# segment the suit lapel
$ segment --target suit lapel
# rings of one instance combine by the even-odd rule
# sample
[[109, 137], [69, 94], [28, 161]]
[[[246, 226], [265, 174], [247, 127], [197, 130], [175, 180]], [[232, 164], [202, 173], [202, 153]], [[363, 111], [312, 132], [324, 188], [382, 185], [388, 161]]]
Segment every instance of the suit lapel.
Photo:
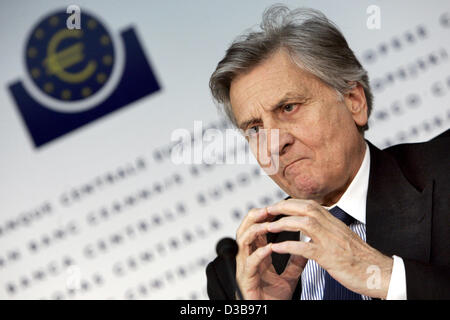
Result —
[[395, 159], [389, 153], [380, 150], [367, 141], [370, 149], [371, 157], [370, 172], [367, 199], [366, 224], [366, 231], [367, 243], [387, 255], [397, 255], [406, 258], [428, 262], [430, 255], [433, 180], [426, 181], [423, 186], [414, 186], [407, 180]]

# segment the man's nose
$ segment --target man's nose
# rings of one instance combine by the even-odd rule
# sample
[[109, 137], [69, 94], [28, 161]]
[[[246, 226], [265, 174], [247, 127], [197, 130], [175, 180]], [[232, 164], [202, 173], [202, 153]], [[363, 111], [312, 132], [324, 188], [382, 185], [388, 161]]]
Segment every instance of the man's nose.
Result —
[[257, 149], [258, 153], [257, 158], [260, 165], [268, 175], [274, 175], [278, 173], [281, 166], [281, 159], [288, 151], [289, 147], [293, 142], [293, 137], [287, 130], [280, 128], [266, 128], [261, 130], [264, 131], [259, 136], [258, 143], [259, 145]]
[[269, 150], [271, 156], [279, 155], [280, 157], [286, 154], [290, 146], [293, 142], [293, 137], [286, 129], [282, 128], [272, 128], [268, 129], [267, 136], [267, 150]]
[[264, 128], [267, 129], [267, 149], [270, 153], [270, 155], [277, 155], [281, 156], [287, 151], [288, 145], [292, 142], [290, 137], [292, 137], [287, 130], [284, 123], [275, 118], [269, 115], [264, 121]]
[[269, 115], [264, 120], [264, 125], [265, 133], [262, 137], [263, 141], [259, 141], [264, 144], [263, 148], [265, 148], [268, 157], [272, 158], [275, 157], [280, 157], [284, 155], [287, 151], [289, 147], [293, 142], [293, 136], [289, 132], [287, 127], [286, 129], [286, 124], [279, 120]]

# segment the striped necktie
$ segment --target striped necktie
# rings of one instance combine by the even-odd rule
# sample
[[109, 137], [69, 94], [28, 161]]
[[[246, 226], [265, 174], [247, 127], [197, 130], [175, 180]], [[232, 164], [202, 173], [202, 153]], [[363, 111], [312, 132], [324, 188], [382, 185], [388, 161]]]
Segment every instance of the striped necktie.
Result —
[[[330, 275], [325, 269], [325, 282], [323, 300], [362, 300], [361, 295], [350, 290], [341, 285], [340, 283], [330, 276]], [[343, 222], [348, 226], [352, 223], [355, 219], [349, 215], [339, 207], [336, 206], [328, 211], [331, 213], [331, 214]]]

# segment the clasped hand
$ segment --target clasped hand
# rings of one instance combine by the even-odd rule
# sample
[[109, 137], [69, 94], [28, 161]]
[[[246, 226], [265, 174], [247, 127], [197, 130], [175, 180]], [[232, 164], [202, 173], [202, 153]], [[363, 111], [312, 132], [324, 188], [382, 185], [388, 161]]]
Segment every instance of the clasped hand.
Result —
[[[236, 278], [245, 299], [291, 299], [293, 293], [308, 259], [314, 260], [336, 280], [348, 289], [361, 294], [382, 299], [386, 298], [392, 271], [393, 259], [383, 254], [365, 242], [346, 225], [313, 200], [287, 199], [268, 207], [250, 210], [242, 222], [237, 231], [236, 237], [239, 249], [236, 259]], [[300, 231], [312, 239], [308, 242], [300, 241], [286, 241], [278, 243], [268, 243], [266, 236], [267, 232], [278, 233], [284, 231]], [[271, 256], [272, 252], [291, 255], [284, 271], [279, 275], [273, 266]], [[373, 266], [377, 267], [379, 279], [377, 287], [368, 285], [369, 270]], [[276, 216], [281, 214], [287, 215], [274, 222]]]

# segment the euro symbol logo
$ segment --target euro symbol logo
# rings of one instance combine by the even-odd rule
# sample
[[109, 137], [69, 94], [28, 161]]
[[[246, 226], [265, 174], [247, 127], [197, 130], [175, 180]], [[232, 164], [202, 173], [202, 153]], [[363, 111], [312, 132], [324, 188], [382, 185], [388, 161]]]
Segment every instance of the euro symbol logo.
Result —
[[71, 83], [78, 83], [82, 82], [91, 76], [95, 71], [97, 67], [97, 64], [95, 60], [90, 60], [87, 64], [85, 68], [78, 72], [74, 73], [69, 73], [66, 69], [77, 63], [83, 61], [84, 57], [83, 53], [84, 45], [82, 42], [78, 42], [58, 52], [57, 49], [61, 41], [69, 37], [80, 38], [82, 37], [82, 30], [72, 30], [62, 29], [52, 37], [47, 48], [47, 55], [43, 63], [46, 68], [47, 75], [55, 75], [64, 82]]

